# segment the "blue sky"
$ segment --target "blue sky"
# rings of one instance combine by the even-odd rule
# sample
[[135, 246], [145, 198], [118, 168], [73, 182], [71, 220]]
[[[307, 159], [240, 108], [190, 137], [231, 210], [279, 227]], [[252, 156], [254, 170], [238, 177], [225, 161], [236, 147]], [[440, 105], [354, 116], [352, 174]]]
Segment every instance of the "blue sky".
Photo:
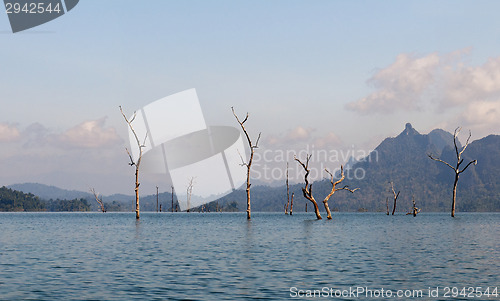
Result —
[[[126, 126], [118, 110], [119, 104], [130, 112], [162, 97], [190, 88], [196, 88], [208, 125], [236, 125], [229, 107], [234, 106], [237, 112], [251, 112], [248, 128], [254, 136], [262, 131], [262, 148], [281, 149], [311, 144], [340, 149], [373, 149], [383, 138], [398, 134], [409, 121], [423, 134], [437, 127], [452, 131], [457, 125], [471, 130], [475, 139], [491, 134], [500, 134], [500, 20], [497, 15], [500, 5], [498, 1], [145, 1], [82, 0], [72, 11], [53, 21], [24, 32], [12, 34], [6, 14], [0, 16], [0, 97], [2, 105], [0, 112], [0, 162], [4, 171], [0, 179], [2, 185], [32, 181], [81, 190], [100, 185], [103, 193], [128, 193], [132, 171], [126, 164]], [[145, 178], [145, 185], [154, 185], [154, 179]]]

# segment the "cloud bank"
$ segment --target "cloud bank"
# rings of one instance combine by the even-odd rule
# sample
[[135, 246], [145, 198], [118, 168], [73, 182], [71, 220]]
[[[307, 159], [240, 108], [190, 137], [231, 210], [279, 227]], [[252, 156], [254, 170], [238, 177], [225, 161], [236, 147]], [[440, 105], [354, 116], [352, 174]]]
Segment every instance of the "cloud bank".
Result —
[[422, 56], [411, 54], [400, 54], [391, 65], [378, 71], [366, 82], [376, 89], [366, 96], [347, 104], [346, 109], [365, 115], [370, 114], [390, 114], [398, 112], [406, 112], [431, 111], [439, 113], [444, 113], [452, 109], [460, 111], [457, 115], [442, 122], [438, 126], [449, 127], [463, 126], [482, 134], [497, 133], [500, 126], [500, 57], [490, 58], [481, 65], [473, 66], [463, 63], [470, 50], [466, 49], [444, 54], [433, 53]]

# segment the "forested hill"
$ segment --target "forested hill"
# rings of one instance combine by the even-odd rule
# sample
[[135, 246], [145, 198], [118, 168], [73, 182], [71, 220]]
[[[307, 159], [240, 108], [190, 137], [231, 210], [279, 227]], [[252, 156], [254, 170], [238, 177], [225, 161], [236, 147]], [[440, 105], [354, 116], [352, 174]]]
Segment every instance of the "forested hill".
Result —
[[[436, 211], [449, 211], [451, 207], [452, 188], [454, 173], [447, 165], [429, 159], [427, 154], [431, 153], [452, 164], [456, 164], [456, 157], [453, 145], [453, 135], [443, 130], [435, 130], [427, 134], [421, 134], [409, 124], [404, 129], [398, 136], [385, 139], [368, 157], [353, 165], [347, 172], [351, 179], [347, 179], [341, 184], [360, 189], [353, 194], [346, 191], [337, 191], [330, 200], [330, 207], [342, 211], [355, 211], [359, 210], [378, 211], [386, 211], [386, 198], [393, 199], [389, 182], [393, 181], [396, 191], [401, 191], [396, 212], [407, 212], [411, 205], [411, 200], [413, 196], [418, 206], [425, 212]], [[458, 184], [457, 203], [457, 211], [500, 211], [500, 181], [497, 173], [500, 168], [500, 135], [492, 135], [472, 142], [463, 154], [464, 161], [478, 159], [478, 165], [469, 167], [461, 176]], [[284, 186], [275, 188], [258, 186], [251, 188], [252, 211], [282, 211], [286, 200], [286, 190]], [[239, 211], [246, 211], [246, 199], [244, 191], [238, 190], [218, 200], [219, 204], [226, 204], [236, 201]], [[321, 202], [331, 189], [330, 181], [324, 180], [314, 183], [313, 193], [323, 211]], [[306, 202], [301, 191], [302, 184], [292, 185], [291, 189], [295, 194], [294, 211], [304, 211]], [[354, 179], [353, 174], [354, 170], [363, 171], [364, 177], [358, 180]]]
[[90, 207], [86, 199], [60, 200], [58, 199], [45, 201], [30, 193], [25, 193], [1, 186], [0, 191], [0, 211], [8, 211], [13, 212], [22, 211], [89, 211]]

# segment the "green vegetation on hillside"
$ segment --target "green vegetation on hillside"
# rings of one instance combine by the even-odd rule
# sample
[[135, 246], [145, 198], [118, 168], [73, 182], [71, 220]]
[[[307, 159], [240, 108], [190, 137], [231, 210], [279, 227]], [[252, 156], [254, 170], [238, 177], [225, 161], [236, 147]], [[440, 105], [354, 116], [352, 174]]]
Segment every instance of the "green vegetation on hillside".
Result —
[[30, 193], [25, 193], [4, 187], [0, 187], [0, 211], [12, 212], [27, 211], [52, 211], [56, 212], [65, 211], [90, 211], [90, 206], [86, 199], [60, 200], [58, 199], [45, 201]]

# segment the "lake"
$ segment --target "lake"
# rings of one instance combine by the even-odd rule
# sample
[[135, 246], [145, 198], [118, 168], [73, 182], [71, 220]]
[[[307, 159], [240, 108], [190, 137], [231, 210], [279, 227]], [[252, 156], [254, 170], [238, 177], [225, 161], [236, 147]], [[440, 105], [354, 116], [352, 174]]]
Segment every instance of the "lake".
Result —
[[[500, 213], [457, 213], [454, 219], [447, 213], [422, 213], [415, 217], [402, 215], [387, 216], [383, 213], [334, 213], [332, 220], [316, 220], [314, 213], [299, 213], [289, 216], [282, 213], [253, 213], [251, 222], [246, 220], [246, 213], [142, 213], [140, 222], [135, 220], [135, 213], [0, 213], [0, 300], [172, 300], [305, 299], [314, 295], [319, 299], [346, 300], [369, 299], [470, 300], [484, 300], [487, 287], [491, 300], [498, 300], [500, 295], [491, 295], [500, 283]], [[469, 287], [474, 287], [472, 296]]]

